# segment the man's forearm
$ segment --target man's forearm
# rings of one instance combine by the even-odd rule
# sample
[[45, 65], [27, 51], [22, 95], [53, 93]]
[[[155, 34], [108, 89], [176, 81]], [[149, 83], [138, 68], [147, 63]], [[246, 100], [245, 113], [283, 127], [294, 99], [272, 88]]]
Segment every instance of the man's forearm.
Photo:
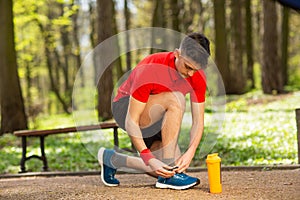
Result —
[[189, 149], [194, 152], [196, 152], [197, 147], [198, 147], [202, 137], [203, 133], [203, 129], [204, 129], [203, 125], [199, 125], [195, 126], [192, 126], [190, 133], [190, 138]]
[[192, 101], [191, 105], [192, 109], [192, 115], [193, 121], [190, 133], [190, 140], [189, 149], [193, 151], [195, 153], [198, 146], [199, 146], [200, 140], [201, 140], [204, 128], [204, 116], [205, 104], [203, 103], [193, 103]]
[[126, 130], [128, 133], [133, 144], [138, 152], [140, 152], [145, 149], [147, 148], [144, 142], [143, 138], [142, 133], [139, 126], [133, 121], [131, 119], [127, 119], [129, 120], [126, 120]]

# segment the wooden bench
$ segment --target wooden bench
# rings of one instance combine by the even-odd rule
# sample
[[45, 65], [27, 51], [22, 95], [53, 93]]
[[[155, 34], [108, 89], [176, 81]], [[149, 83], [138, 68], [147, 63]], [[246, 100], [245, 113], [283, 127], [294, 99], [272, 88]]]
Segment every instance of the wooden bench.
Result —
[[[15, 131], [14, 134], [15, 136], [22, 137], [22, 157], [20, 163], [20, 169], [21, 169], [20, 173], [22, 173], [26, 172], [25, 163], [26, 161], [31, 159], [34, 158], [41, 160], [43, 163], [43, 169], [44, 171], [48, 171], [48, 165], [46, 156], [45, 151], [45, 137], [49, 135], [67, 133], [95, 130], [113, 128], [114, 146], [117, 151], [119, 146], [118, 133], [118, 128], [119, 128], [117, 124], [113, 122], [104, 122], [106, 123], [101, 123], [96, 125], [76, 126], [73, 127], [61, 128], [45, 130], [25, 130]], [[40, 139], [40, 145], [41, 155], [32, 155], [27, 157], [27, 137], [39, 137]]]

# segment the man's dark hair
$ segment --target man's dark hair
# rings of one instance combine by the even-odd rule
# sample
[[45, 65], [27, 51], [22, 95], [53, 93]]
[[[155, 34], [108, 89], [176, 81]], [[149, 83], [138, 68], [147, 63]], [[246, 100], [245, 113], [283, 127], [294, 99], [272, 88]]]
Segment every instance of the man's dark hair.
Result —
[[207, 67], [208, 58], [210, 55], [210, 43], [208, 39], [203, 34], [199, 33], [192, 33], [188, 35], [181, 41], [180, 48], [184, 56], [186, 56], [190, 58], [200, 65], [201, 68], [203, 69]]

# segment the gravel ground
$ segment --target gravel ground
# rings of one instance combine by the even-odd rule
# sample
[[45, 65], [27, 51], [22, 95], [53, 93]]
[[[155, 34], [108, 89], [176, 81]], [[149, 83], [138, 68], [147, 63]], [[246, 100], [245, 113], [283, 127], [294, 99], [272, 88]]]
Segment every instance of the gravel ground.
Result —
[[200, 185], [188, 190], [179, 191], [167, 189], [158, 189], [154, 187], [156, 180], [144, 174], [117, 174], [117, 178], [121, 181], [121, 185], [117, 187], [106, 187], [100, 180], [99, 176], [94, 175], [82, 176], [31, 177], [11, 178], [0, 178], [0, 200], [27, 200], [58, 199], [74, 199], [78, 200], [82, 199], [86, 200], [101, 199], [120, 199], [124, 200], [129, 199], [181, 199], [228, 199], [232, 200], [237, 199], [270, 199], [274, 200], [279, 199], [300, 200], [300, 169], [294, 169], [292, 170], [251, 171], [222, 171], [222, 182], [223, 192], [220, 194], [213, 194], [209, 193], [209, 189], [207, 172], [192, 172], [188, 174], [197, 177], [201, 180]]

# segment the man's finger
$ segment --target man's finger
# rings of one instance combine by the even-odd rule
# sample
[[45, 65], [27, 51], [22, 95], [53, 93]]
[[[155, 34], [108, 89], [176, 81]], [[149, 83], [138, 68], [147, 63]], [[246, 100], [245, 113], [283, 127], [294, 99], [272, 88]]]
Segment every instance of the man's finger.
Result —
[[175, 172], [163, 169], [159, 170], [156, 171], [157, 174], [166, 178], [167, 178], [171, 177], [175, 175]]
[[174, 171], [175, 169], [175, 171], [180, 167], [177, 166], [173, 166], [175, 167], [172, 167], [166, 170], [170, 171]]
[[174, 168], [168, 165], [166, 165], [162, 167], [164, 169], [170, 171], [172, 171], [172, 168]]
[[180, 166], [179, 167], [179, 168], [175, 170], [177, 173], [181, 173], [185, 171], [188, 167], [187, 165], [182, 165]]
[[182, 165], [182, 162], [180, 165], [179, 164], [177, 169], [175, 169], [175, 172], [180, 173], [184, 171], [185, 169], [185, 165]]

